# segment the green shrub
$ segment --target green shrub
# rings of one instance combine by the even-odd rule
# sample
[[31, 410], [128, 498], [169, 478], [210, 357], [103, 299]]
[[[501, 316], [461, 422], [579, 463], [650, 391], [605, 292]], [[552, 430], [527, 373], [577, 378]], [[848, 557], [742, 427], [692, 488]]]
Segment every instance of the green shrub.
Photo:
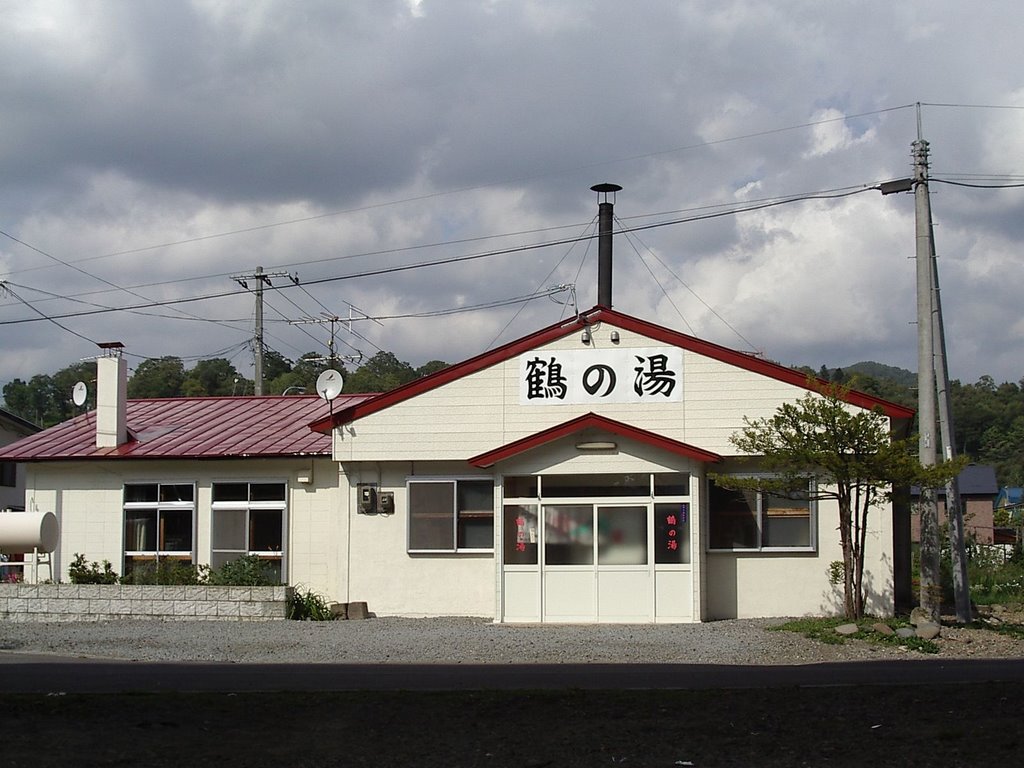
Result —
[[195, 565], [175, 559], [167, 559], [158, 561], [135, 565], [130, 572], [121, 577], [120, 582], [124, 584], [145, 585], [194, 585], [205, 584], [208, 578], [209, 567], [204, 565]]
[[326, 621], [335, 619], [324, 597], [312, 591], [296, 589], [289, 600], [288, 609], [288, 618], [293, 620]]
[[280, 580], [274, 573], [270, 565], [257, 555], [245, 555], [224, 564], [219, 568], [210, 571], [208, 581], [209, 585], [226, 586], [274, 586], [280, 584]]
[[74, 560], [70, 565], [68, 570], [70, 579], [72, 584], [115, 584], [118, 580], [118, 575], [112, 568], [111, 563], [107, 560], [102, 560], [102, 566], [96, 562], [87, 562], [84, 555], [75, 552]]

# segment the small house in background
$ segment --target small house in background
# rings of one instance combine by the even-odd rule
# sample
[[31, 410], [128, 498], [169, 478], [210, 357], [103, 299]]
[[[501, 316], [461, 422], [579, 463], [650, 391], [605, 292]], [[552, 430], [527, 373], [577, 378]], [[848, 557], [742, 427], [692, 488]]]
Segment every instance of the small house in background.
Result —
[[[24, 509], [25, 493], [25, 468], [15, 461], [7, 460], [0, 460], [0, 510], [20, 511]], [[0, 447], [8, 445], [25, 437], [41, 431], [41, 427], [0, 407]]]
[[[962, 470], [958, 477], [959, 490], [964, 512], [964, 534], [980, 544], [1000, 543], [996, 541], [993, 511], [999, 490], [994, 467], [988, 465], [970, 464]], [[938, 490], [939, 524], [944, 525], [949, 521], [946, 512], [946, 494], [944, 488]], [[920, 541], [920, 519], [918, 515], [912, 515], [912, 539], [915, 543]], [[912, 497], [916, 500], [920, 495], [920, 489], [916, 487], [911, 490]]]
[[994, 503], [996, 521], [1001, 523], [995, 530], [995, 543], [1012, 545], [1017, 543], [1018, 532], [1024, 525], [1024, 488], [1008, 486], [1000, 488]]

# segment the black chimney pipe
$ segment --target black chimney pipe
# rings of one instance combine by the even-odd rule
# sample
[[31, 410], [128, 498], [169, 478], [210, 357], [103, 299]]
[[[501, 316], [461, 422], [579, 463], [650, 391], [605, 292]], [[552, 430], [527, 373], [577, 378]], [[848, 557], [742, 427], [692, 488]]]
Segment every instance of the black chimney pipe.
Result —
[[[598, 299], [597, 303], [599, 307], [608, 309], [612, 308], [612, 230], [614, 199], [614, 193], [623, 189], [619, 185], [608, 183], [593, 185], [591, 189], [604, 197], [599, 203], [598, 228]], [[612, 202], [607, 201], [610, 192], [613, 196]]]

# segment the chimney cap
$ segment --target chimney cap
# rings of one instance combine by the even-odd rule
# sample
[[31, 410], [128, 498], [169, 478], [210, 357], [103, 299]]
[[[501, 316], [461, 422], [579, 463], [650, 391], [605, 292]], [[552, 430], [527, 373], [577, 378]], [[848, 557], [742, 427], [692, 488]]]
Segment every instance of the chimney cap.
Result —
[[593, 191], [600, 193], [614, 193], [622, 190], [622, 187], [613, 183], [602, 183], [594, 185], [590, 189]]
[[121, 342], [117, 341], [113, 341], [109, 342], [97, 342], [97, 346], [104, 351], [104, 356], [111, 357], [121, 357], [125, 345]]

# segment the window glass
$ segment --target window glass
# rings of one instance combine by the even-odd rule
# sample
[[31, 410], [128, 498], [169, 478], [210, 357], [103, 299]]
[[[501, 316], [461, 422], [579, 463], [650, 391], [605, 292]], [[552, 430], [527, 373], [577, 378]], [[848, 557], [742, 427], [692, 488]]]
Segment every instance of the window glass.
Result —
[[597, 513], [598, 535], [598, 565], [647, 565], [647, 506], [629, 506], [627, 507], [598, 507]]
[[159, 497], [161, 502], [193, 502], [194, 487], [192, 484], [160, 484]]
[[176, 509], [172, 510], [160, 510], [159, 514], [160, 520], [160, 552], [191, 553], [192, 549], [193, 516], [191, 510]]
[[491, 479], [485, 480], [460, 480], [456, 482], [457, 494], [457, 548], [462, 549], [492, 549], [494, 540], [494, 485]]
[[132, 509], [125, 512], [125, 536], [124, 547], [126, 551], [143, 552], [151, 552], [155, 554], [157, 550], [157, 509], [141, 510]]
[[654, 496], [689, 496], [690, 492], [690, 477], [689, 473], [654, 473]]
[[504, 507], [503, 518], [504, 562], [510, 565], [536, 565], [538, 561], [538, 509], [536, 505], [519, 505], [511, 504]]
[[541, 477], [542, 496], [547, 498], [645, 496], [650, 496], [650, 475], [646, 473], [636, 474], [608, 473], [600, 474], [546, 475]]
[[655, 533], [654, 540], [656, 564], [685, 564], [690, 562], [690, 511], [688, 503], [655, 503]]
[[454, 549], [455, 493], [455, 482], [410, 482], [409, 487], [409, 548], [413, 550], [437, 550], [450, 551]]
[[158, 499], [158, 485], [154, 483], [152, 484], [126, 484], [124, 487], [124, 499], [125, 503], [155, 503]]
[[503, 494], [505, 498], [537, 498], [537, 477], [533, 476], [506, 476], [503, 480]]
[[810, 502], [806, 499], [796, 499], [762, 494], [762, 520], [763, 526], [762, 547], [807, 547], [811, 546], [810, 529]]
[[0, 464], [0, 486], [9, 487], [16, 487], [17, 481], [16, 462], [2, 461]]
[[709, 495], [710, 549], [734, 549], [755, 548], [759, 547], [758, 530], [757, 493], [750, 491], [730, 490], [717, 486], [713, 481], [709, 481]]
[[251, 483], [249, 487], [250, 501], [285, 501], [286, 486], [282, 483]]
[[544, 505], [545, 563], [549, 565], [593, 565], [593, 545], [594, 541], [593, 520], [593, 506], [589, 505]]
[[249, 487], [248, 483], [213, 483], [212, 497], [214, 502], [235, 501], [249, 501]]
[[266, 510], [254, 509], [249, 512], [250, 520], [249, 550], [254, 553], [283, 552], [283, 529], [282, 522], [283, 510]]
[[246, 515], [246, 509], [219, 509], [213, 511], [212, 546], [213, 550], [228, 550], [236, 552], [247, 552]]

